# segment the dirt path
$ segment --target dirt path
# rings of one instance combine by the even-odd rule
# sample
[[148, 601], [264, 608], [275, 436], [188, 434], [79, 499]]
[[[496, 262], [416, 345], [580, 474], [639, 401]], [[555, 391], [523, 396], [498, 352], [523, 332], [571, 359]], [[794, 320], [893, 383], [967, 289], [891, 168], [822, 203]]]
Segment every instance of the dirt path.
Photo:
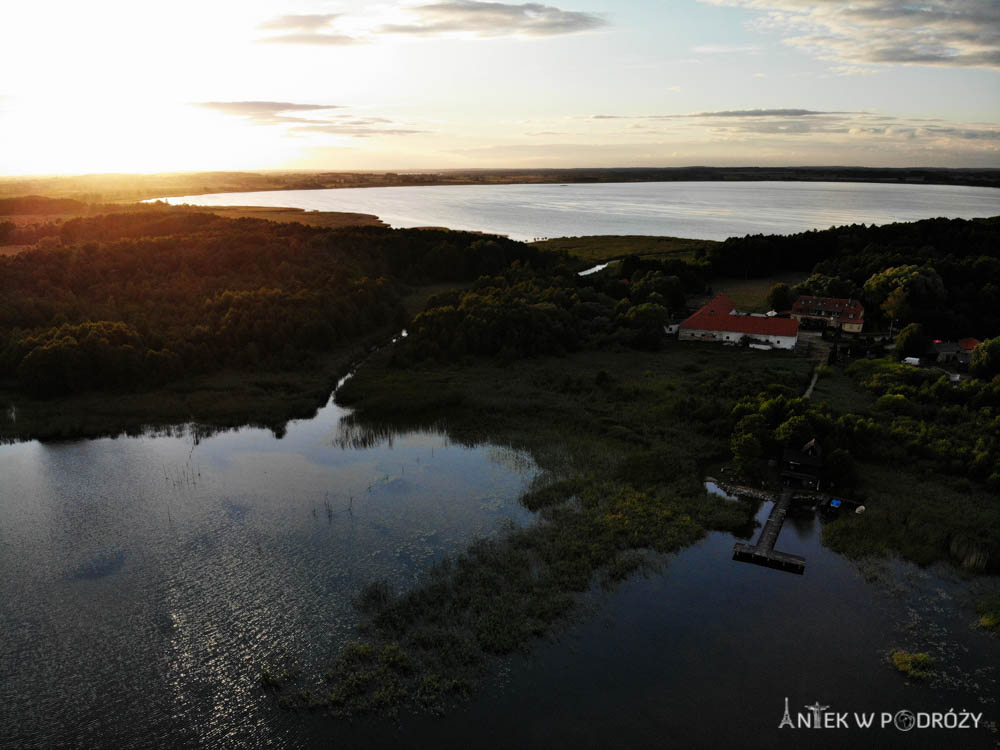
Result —
[[814, 369], [812, 378], [810, 383], [803, 395], [804, 398], [809, 399], [811, 396], [818, 379], [819, 373], [819, 366], [818, 363]]

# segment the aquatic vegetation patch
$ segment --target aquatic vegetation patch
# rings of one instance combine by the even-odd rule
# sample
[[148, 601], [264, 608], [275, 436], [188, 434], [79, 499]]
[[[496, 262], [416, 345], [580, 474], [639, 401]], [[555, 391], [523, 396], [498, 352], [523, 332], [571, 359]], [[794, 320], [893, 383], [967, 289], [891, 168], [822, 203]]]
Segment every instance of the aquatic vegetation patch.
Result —
[[926, 652], [910, 652], [900, 649], [895, 649], [889, 653], [889, 661], [899, 672], [911, 678], [920, 679], [928, 677], [929, 673], [928, 668], [934, 663], [934, 659]]
[[1000, 594], [995, 594], [982, 597], [977, 603], [977, 613], [979, 617], [977, 622], [977, 626], [982, 629], [995, 634], [1000, 634]]

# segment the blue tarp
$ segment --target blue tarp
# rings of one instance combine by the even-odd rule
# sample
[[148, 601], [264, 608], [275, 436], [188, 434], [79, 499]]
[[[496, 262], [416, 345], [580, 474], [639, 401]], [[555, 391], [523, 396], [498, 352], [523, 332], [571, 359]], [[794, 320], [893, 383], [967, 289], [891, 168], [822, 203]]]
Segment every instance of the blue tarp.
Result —
[[840, 499], [832, 499], [830, 505], [834, 508], [838, 508], [841, 506], [842, 502]]

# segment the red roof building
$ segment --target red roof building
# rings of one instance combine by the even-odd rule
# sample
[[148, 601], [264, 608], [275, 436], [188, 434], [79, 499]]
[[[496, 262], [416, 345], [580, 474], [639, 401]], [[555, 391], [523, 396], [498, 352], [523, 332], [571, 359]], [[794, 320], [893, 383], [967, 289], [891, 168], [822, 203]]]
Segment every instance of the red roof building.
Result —
[[745, 337], [754, 343], [766, 345], [777, 348], [790, 349], [794, 347], [797, 340], [799, 326], [797, 320], [738, 312], [732, 300], [724, 295], [720, 295], [702, 307], [679, 326], [678, 335], [679, 340], [691, 340], [739, 343]]
[[838, 327], [847, 332], [860, 333], [863, 328], [864, 307], [859, 301], [854, 299], [832, 298], [809, 296], [800, 296], [793, 305], [791, 313], [792, 317], [798, 321], [807, 320], [820, 322], [831, 327]]
[[963, 338], [958, 341], [959, 347], [966, 352], [971, 352], [977, 348], [982, 342], [977, 339], [973, 338]]

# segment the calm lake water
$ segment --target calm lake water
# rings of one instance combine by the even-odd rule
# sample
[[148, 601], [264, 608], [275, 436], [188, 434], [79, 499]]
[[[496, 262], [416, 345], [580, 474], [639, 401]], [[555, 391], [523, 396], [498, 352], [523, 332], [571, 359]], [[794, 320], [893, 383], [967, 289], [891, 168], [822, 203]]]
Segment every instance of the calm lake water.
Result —
[[633, 234], [674, 236], [716, 240], [748, 234], [784, 234], [854, 223], [880, 224], [936, 217], [969, 218], [1000, 215], [1000, 190], [980, 187], [860, 183], [785, 182], [654, 182], [632, 183], [400, 187], [250, 192], [164, 198], [171, 204], [269, 206], [374, 214], [393, 227], [438, 226], [508, 235], [514, 239], [528, 241], [542, 237]]
[[494, 446], [466, 447], [452, 444], [444, 434], [410, 432], [379, 441], [339, 425], [343, 410], [330, 403], [313, 419], [290, 423], [282, 439], [265, 430], [247, 428], [197, 440], [189, 430], [180, 435], [0, 445], [0, 747], [220, 747], [297, 746], [295, 726], [281, 728], [281, 715], [260, 688], [259, 671], [299, 662], [309, 672], [321, 675], [345, 640], [356, 638], [356, 615], [351, 600], [362, 586], [384, 577], [398, 589], [410, 588], [436, 559], [463, 551], [473, 540], [531, 520], [517, 500], [537, 471], [528, 456]]
[[[517, 500], [539, 471], [525, 454], [489, 445], [467, 448], [431, 431], [374, 436], [344, 422], [345, 411], [330, 402], [314, 418], [291, 423], [283, 437], [251, 427], [198, 439], [190, 429], [171, 435], [0, 445], [0, 747], [357, 748], [386, 747], [488, 748], [727, 747], [943, 747], [992, 747], [997, 735], [984, 731], [944, 737], [942, 731], [886, 732], [809, 734], [777, 729], [786, 695], [795, 711], [816, 701], [840, 711], [982, 711], [995, 722], [1000, 641], [970, 628], [967, 585], [949, 573], [889, 562], [876, 570], [880, 583], [869, 584], [854, 565], [821, 546], [821, 524], [808, 512], [787, 521], [777, 548], [807, 557], [806, 574], [797, 576], [731, 561], [733, 536], [718, 533], [666, 560], [661, 571], [585, 597], [584, 616], [530, 654], [504, 660], [483, 691], [442, 718], [419, 715], [347, 721], [281, 712], [259, 685], [260, 668], [295, 663], [318, 675], [357, 626], [351, 599], [362, 585], [384, 576], [400, 589], [415, 585], [434, 560], [463, 550], [473, 538], [533, 521]], [[928, 684], [908, 684], [883, 661], [893, 646], [930, 651], [946, 667]]]

